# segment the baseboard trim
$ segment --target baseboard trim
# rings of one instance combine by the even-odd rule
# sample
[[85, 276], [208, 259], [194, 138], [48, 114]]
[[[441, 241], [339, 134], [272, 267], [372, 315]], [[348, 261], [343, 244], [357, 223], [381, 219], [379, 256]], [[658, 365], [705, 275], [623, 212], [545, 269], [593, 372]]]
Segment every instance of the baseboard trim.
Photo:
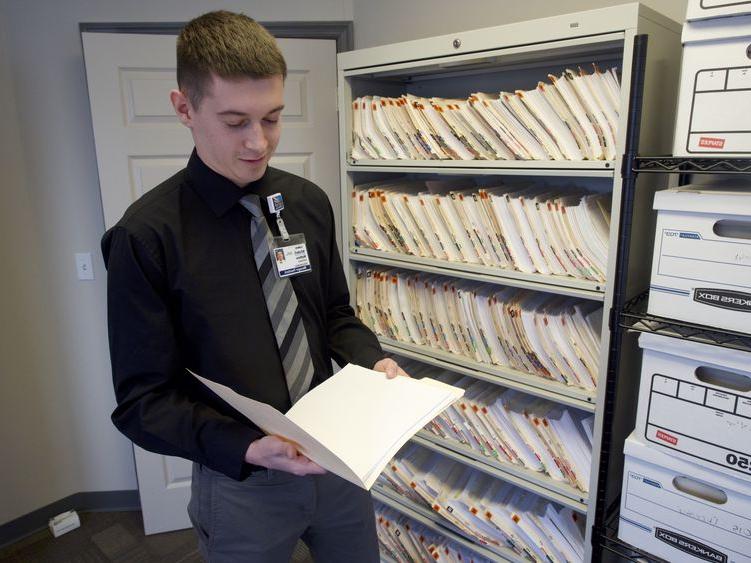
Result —
[[86, 511], [121, 511], [140, 510], [139, 490], [121, 490], [119, 491], [84, 492], [76, 493], [18, 518], [0, 526], [0, 549], [18, 541], [42, 529], [47, 527], [49, 519], [56, 515], [69, 510]]

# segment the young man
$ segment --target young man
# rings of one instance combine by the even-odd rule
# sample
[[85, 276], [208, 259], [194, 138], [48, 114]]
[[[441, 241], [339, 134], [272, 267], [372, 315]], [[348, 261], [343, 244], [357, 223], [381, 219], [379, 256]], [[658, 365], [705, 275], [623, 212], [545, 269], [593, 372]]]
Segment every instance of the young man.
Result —
[[[299, 537], [305, 540], [317, 560], [327, 562], [378, 561], [378, 552], [370, 494], [323, 470], [298, 452], [293, 444], [264, 434], [187, 373], [188, 369], [284, 411], [307, 390], [332, 375], [331, 357], [342, 365], [349, 362], [383, 371], [391, 377], [403, 372], [385, 356], [373, 334], [354, 316], [337, 248], [333, 213], [324, 192], [311, 182], [267, 166], [279, 142], [286, 64], [272, 36], [248, 16], [215, 11], [189, 22], [177, 41], [177, 89], [169, 94], [179, 120], [191, 131], [196, 146], [186, 168], [139, 199], [103, 238], [102, 247], [108, 270], [109, 335], [117, 406], [111, 418], [121, 431], [144, 449], [194, 460], [192, 492], [189, 511], [203, 555], [210, 561], [287, 562]], [[281, 193], [281, 217], [290, 236], [304, 234], [310, 271], [288, 278], [276, 276], [272, 239], [284, 234], [267, 206], [267, 197]]]

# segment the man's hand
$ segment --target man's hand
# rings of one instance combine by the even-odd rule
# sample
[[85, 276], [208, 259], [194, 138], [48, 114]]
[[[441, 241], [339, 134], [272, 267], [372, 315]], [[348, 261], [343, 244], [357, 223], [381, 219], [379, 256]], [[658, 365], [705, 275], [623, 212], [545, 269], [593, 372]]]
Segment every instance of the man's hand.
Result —
[[389, 358], [385, 358], [380, 360], [374, 365], [373, 370], [385, 373], [389, 379], [399, 376], [409, 377], [409, 375], [401, 369], [397, 363], [393, 359]]
[[266, 436], [252, 442], [245, 453], [245, 461], [250, 464], [257, 465], [294, 474], [300, 476], [312, 474], [325, 474], [326, 470], [300, 453], [295, 445], [276, 436]]

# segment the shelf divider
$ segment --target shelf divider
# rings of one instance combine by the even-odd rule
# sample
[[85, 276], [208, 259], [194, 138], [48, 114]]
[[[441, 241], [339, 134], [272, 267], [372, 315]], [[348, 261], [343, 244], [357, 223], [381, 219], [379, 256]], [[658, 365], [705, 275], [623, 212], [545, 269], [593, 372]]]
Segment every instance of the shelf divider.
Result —
[[350, 247], [350, 259], [355, 261], [397, 267], [422, 272], [427, 272], [476, 281], [540, 291], [598, 301], [604, 301], [605, 283], [560, 276], [540, 274], [532, 274], [481, 265], [476, 265], [388, 252], [364, 248]]
[[559, 176], [563, 174], [568, 177], [596, 177], [613, 178], [616, 165], [614, 161], [547, 161], [531, 160], [527, 161], [519, 160], [508, 161], [498, 160], [475, 160], [469, 161], [447, 160], [399, 160], [395, 161], [366, 159], [355, 162], [349, 161], [346, 165], [347, 172], [387, 172], [420, 173], [458, 174], [473, 175], [517, 175], [540, 176]]

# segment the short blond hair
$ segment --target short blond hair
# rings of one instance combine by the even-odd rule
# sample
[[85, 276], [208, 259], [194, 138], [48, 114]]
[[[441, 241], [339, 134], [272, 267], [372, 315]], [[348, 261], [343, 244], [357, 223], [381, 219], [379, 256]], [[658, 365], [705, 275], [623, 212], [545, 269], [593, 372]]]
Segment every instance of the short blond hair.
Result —
[[213, 74], [225, 79], [252, 78], [266, 78], [279, 75], [286, 79], [287, 71], [286, 63], [274, 37], [261, 25], [246, 15], [222, 10], [210, 12], [191, 20], [181, 31], [177, 40], [177, 80], [179, 88], [190, 100], [196, 109], [208, 90]]

